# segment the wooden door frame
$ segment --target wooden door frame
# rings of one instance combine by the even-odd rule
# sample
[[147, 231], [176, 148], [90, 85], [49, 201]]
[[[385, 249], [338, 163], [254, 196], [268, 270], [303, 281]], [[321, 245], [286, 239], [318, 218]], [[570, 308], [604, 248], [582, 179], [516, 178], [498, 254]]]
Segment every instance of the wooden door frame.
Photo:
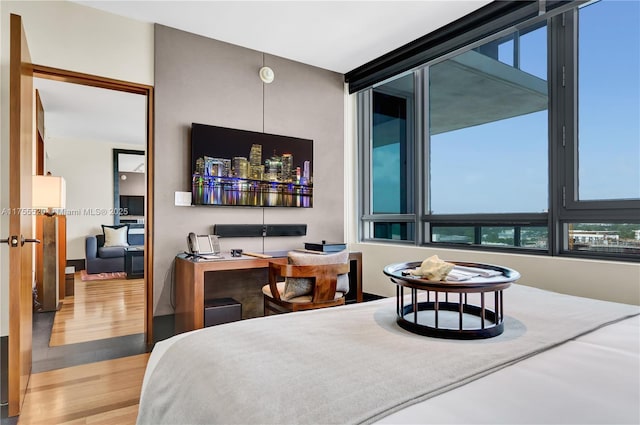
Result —
[[113, 79], [34, 64], [33, 69], [33, 77], [83, 85], [119, 91], [146, 96], [147, 133], [146, 152], [146, 192], [145, 207], [146, 211], [145, 222], [145, 236], [144, 253], [145, 263], [144, 268], [145, 290], [145, 307], [144, 324], [145, 342], [149, 349], [153, 344], [153, 236], [154, 214], [153, 206], [154, 170], [154, 156], [153, 119], [154, 90], [153, 86]]
[[10, 13], [9, 103], [9, 208], [12, 213], [9, 218], [8, 238], [15, 240], [16, 244], [10, 243], [9, 254], [9, 298], [8, 302], [9, 318], [8, 353], [8, 415], [13, 416], [19, 414], [30, 376], [32, 363], [32, 288], [33, 250], [31, 245], [24, 246], [20, 241], [24, 238], [32, 238], [33, 230], [30, 218], [21, 213], [22, 209], [31, 207], [31, 181], [33, 173], [33, 128], [34, 106], [33, 79], [30, 54], [21, 17]]

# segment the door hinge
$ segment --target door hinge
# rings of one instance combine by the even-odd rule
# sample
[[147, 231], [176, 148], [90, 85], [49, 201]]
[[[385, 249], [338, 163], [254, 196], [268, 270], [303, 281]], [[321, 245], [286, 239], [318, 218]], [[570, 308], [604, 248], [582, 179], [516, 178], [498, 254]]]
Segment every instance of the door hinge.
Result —
[[563, 186], [562, 189], [562, 206], [565, 207], [566, 207], [566, 186]]
[[566, 85], [566, 68], [563, 64], [562, 69], [562, 87], [565, 87]]
[[564, 13], [562, 14], [561, 23], [562, 27], [565, 27], [566, 23], [566, 13]]
[[564, 124], [562, 127], [562, 146], [565, 147], [566, 147], [566, 128]]

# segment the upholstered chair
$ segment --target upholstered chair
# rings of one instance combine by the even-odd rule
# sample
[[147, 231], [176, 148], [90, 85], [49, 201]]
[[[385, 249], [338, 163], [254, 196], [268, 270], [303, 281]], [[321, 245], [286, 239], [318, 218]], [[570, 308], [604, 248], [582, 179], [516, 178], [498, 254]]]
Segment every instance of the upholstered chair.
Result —
[[269, 268], [269, 283], [262, 288], [264, 303], [264, 315], [336, 306], [345, 304], [345, 296], [349, 289], [348, 273], [349, 269], [348, 256], [348, 250], [333, 254], [325, 254], [303, 253], [293, 251], [288, 254], [289, 264], [279, 264], [271, 262]]

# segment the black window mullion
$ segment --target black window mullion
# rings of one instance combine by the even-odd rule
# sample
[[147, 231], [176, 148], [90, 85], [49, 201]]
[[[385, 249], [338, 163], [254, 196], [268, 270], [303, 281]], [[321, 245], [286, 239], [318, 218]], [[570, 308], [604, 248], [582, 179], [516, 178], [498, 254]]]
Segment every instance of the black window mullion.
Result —
[[415, 109], [416, 113], [415, 117], [414, 160], [414, 174], [416, 193], [414, 201], [415, 203], [415, 244], [420, 245], [426, 242], [430, 239], [430, 235], [426, 231], [422, 218], [428, 205], [429, 187], [428, 175], [429, 167], [428, 153], [429, 139], [429, 110], [428, 106], [429, 102], [429, 91], [428, 68], [424, 68], [416, 72], [416, 78], [415, 91], [416, 95], [415, 102]]
[[564, 165], [571, 161], [572, 155], [571, 150], [573, 145], [569, 143], [573, 134], [573, 127], [566, 125], [572, 115], [571, 104], [572, 89], [567, 86], [567, 55], [571, 56], [572, 44], [572, 37], [566, 35], [570, 32], [571, 24], [566, 17], [572, 13], [570, 11], [553, 17], [549, 21], [549, 64], [548, 71], [550, 96], [549, 113], [549, 218], [548, 222], [549, 230], [549, 254], [558, 255], [561, 249], [563, 236], [562, 228], [559, 224], [560, 212], [564, 207], [567, 193], [566, 189], [568, 177], [571, 171]]

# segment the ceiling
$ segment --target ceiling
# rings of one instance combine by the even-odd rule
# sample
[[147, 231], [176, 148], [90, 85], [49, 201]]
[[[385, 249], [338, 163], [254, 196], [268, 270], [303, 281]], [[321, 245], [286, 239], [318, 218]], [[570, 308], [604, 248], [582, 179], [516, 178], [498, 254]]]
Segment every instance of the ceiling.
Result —
[[[345, 73], [490, 3], [488, 0], [362, 1], [298, 1], [74, 1], [77, 3], [141, 21], [160, 24], [341, 73]], [[144, 97], [88, 87], [78, 88], [71, 84], [37, 79], [35, 86], [39, 89], [46, 115], [47, 137], [62, 137], [139, 144], [143, 145], [146, 139]]]
[[142, 149], [146, 143], [146, 96], [40, 78], [34, 78], [34, 86], [39, 92], [45, 113], [45, 138], [52, 138], [140, 145]]
[[420, 1], [75, 1], [81, 4], [141, 21], [160, 24], [341, 73], [345, 73], [392, 50], [420, 37], [489, 3], [487, 0], [424, 0]]

